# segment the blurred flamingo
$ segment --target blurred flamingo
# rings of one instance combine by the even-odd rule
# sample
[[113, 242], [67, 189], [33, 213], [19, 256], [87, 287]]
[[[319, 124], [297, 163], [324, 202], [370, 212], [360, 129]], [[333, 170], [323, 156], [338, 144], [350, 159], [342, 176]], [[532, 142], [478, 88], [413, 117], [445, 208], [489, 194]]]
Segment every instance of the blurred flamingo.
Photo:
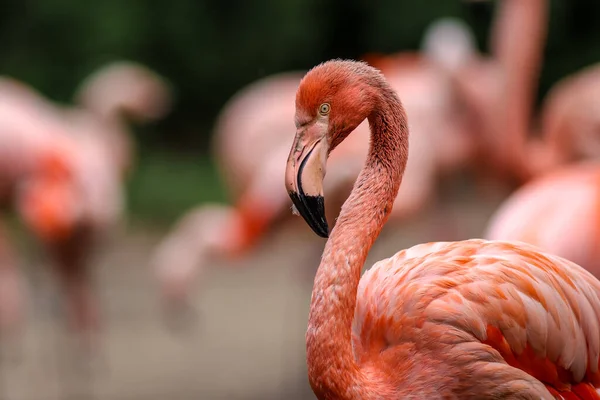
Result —
[[[60, 139], [54, 139], [54, 132], [61, 128], [49, 122], [41, 129], [45, 116], [39, 96], [32, 90], [14, 79], [0, 78], [0, 204], [5, 209], [14, 203], [16, 197], [25, 193], [24, 187], [30, 187], [44, 185], [48, 190], [47, 196], [37, 198], [36, 211], [39, 217], [35, 222], [41, 234], [63, 232], [69, 218], [62, 208], [55, 208], [51, 214], [43, 211], [56, 205], [53, 201], [59, 196], [68, 193], [69, 182], [68, 175], [62, 173], [70, 168], [69, 159], [71, 155], [68, 143]], [[16, 260], [10, 245], [7, 235], [3, 232], [0, 238], [0, 258], [2, 262], [2, 302], [0, 319], [5, 330], [18, 329], [23, 317], [24, 307], [23, 282], [16, 265]]]
[[599, 81], [598, 66], [592, 66], [563, 80], [553, 87], [544, 102], [542, 110], [542, 136], [530, 150], [532, 170], [537, 177], [512, 194], [500, 207], [491, 218], [485, 233], [485, 238], [515, 240], [531, 243], [545, 250], [574, 261], [600, 277], [600, 266], [597, 260], [597, 252], [600, 234], [597, 230], [598, 210], [598, 191], [600, 187], [600, 165], [596, 162], [598, 157], [598, 133], [600, 129], [597, 110]]
[[478, 130], [483, 133], [485, 158], [494, 163], [497, 170], [504, 179], [516, 179], [519, 184], [566, 163], [597, 157], [599, 153], [598, 136], [600, 121], [597, 107], [600, 87], [600, 66], [594, 65], [565, 78], [553, 86], [543, 102], [537, 124], [533, 117], [533, 106], [546, 36], [549, 6], [547, 0], [536, 0], [525, 2], [514, 0], [501, 1], [495, 22], [491, 40], [492, 58], [472, 57], [470, 62], [454, 70], [457, 88], [464, 98], [479, 124]]
[[600, 278], [600, 230], [598, 222], [600, 221], [600, 165], [595, 162], [586, 162], [567, 166], [550, 172], [539, 178], [527, 183], [510, 196], [499, 208], [491, 218], [483, 237], [495, 240], [511, 240], [530, 243], [546, 251], [576, 262]]
[[[298, 90], [295, 119], [297, 131], [287, 164], [285, 185], [296, 208], [316, 234], [328, 238], [314, 283], [306, 336], [308, 375], [313, 392], [321, 399], [486, 398], [599, 399], [600, 282], [578, 265], [525, 244], [474, 239], [457, 242], [435, 242], [415, 246], [377, 263], [361, 278], [361, 271], [370, 249], [391, 213], [402, 179], [409, 152], [406, 114], [397, 94], [378, 71], [361, 62], [335, 60], [321, 64], [307, 73]], [[323, 182], [327, 157], [364, 119], [368, 119], [372, 132], [369, 154], [352, 192], [343, 206], [335, 227], [329, 232], [323, 208]]]
[[97, 118], [88, 112], [64, 108], [50, 103], [32, 89], [6, 77], [0, 83], [0, 111], [2, 118], [0, 125], [1, 158], [0, 169], [0, 180], [4, 197], [10, 200], [26, 226], [39, 239], [51, 256], [54, 271], [60, 283], [66, 300], [68, 322], [74, 330], [81, 333], [86, 345], [90, 345], [99, 327], [98, 307], [91, 285], [88, 265], [91, 254], [97, 243], [120, 219], [122, 211], [122, 191], [120, 179], [121, 172], [111, 157], [111, 149], [102, 138], [104, 126], [97, 123]]
[[[504, 0], [498, 3], [499, 8], [495, 15], [490, 44], [491, 56], [487, 57], [474, 54], [459, 68], [449, 70], [454, 78], [455, 88], [464, 100], [471, 115], [475, 130], [480, 133], [476, 137], [479, 156], [477, 171], [489, 170], [499, 182], [518, 184], [532, 178], [530, 150], [525, 144], [530, 133], [534, 102], [546, 35], [548, 7], [547, 0], [534, 0], [525, 2], [517, 0]], [[490, 183], [490, 177], [484, 177], [486, 188]]]
[[[291, 72], [275, 75], [258, 81], [236, 94], [225, 107], [218, 119], [214, 136], [214, 151], [217, 164], [235, 205], [231, 207], [210, 205], [198, 207], [183, 217], [157, 248], [151, 262], [157, 274], [163, 298], [169, 307], [185, 304], [196, 275], [214, 258], [243, 254], [257, 243], [290, 206], [289, 197], [279, 188], [277, 176], [283, 179], [284, 162], [288, 155], [291, 136], [284, 133], [293, 129], [290, 122], [294, 113], [295, 95], [302, 73]], [[432, 26], [425, 40], [426, 56], [409, 53], [388, 57], [369, 55], [369, 59], [382, 68], [395, 89], [406, 94], [406, 107], [413, 117], [410, 122], [412, 131], [419, 132], [410, 138], [412, 153], [403, 182], [406, 188], [396, 200], [392, 218], [400, 220], [414, 216], [434, 199], [437, 175], [460, 169], [470, 156], [468, 127], [455, 102], [449, 81], [440, 71], [436, 63], [460, 63], [465, 55], [471, 52], [472, 40], [464, 30], [464, 25], [445, 19], [442, 24]], [[333, 194], [325, 208], [329, 218], [334, 220], [341, 205], [347, 196], [367, 154], [368, 126], [366, 122], [359, 125], [351, 137], [343, 143], [331, 157], [325, 189]], [[445, 41], [447, 46], [434, 45], [440, 41]], [[449, 41], [448, 31], [455, 35]]]
[[[596, 225], [598, 210], [598, 195], [600, 167], [596, 162], [580, 162], [591, 159], [597, 159], [600, 154], [599, 140], [600, 124], [598, 105], [600, 84], [600, 69], [596, 64], [562, 80], [552, 88], [542, 105], [540, 137], [528, 140], [523, 129], [519, 134], [523, 136], [515, 145], [520, 147], [512, 150], [526, 155], [521, 164], [529, 177], [535, 178], [516, 191], [503, 203], [490, 220], [484, 236], [491, 239], [515, 240], [533, 244], [547, 251], [574, 261], [600, 277], [600, 266], [597, 260], [597, 250], [600, 237]], [[512, 69], [517, 70], [515, 58]], [[513, 41], [521, 40], [513, 37]]]
[[[70, 322], [76, 330], [88, 334], [96, 332], [99, 327], [98, 307], [91, 287], [89, 264], [93, 252], [123, 217], [123, 202], [122, 175], [132, 168], [134, 147], [127, 128], [127, 119], [131, 118], [136, 122], [149, 122], [163, 117], [171, 106], [171, 89], [161, 77], [141, 65], [129, 62], [115, 62], [95, 72], [82, 83], [75, 97], [81, 108], [69, 108], [51, 103], [32, 89], [12, 79], [3, 79], [0, 86], [4, 112], [11, 115], [4, 120], [6, 131], [4, 138], [9, 144], [3, 148], [9, 156], [3, 157], [0, 175], [0, 193], [18, 187], [14, 195], [17, 210], [28, 227], [39, 237], [54, 261], [54, 269], [64, 288]], [[26, 179], [19, 178], [13, 170], [30, 159], [40, 161], [39, 173], [33, 174]], [[51, 142], [66, 143], [64, 154], [38, 155], [45, 149], [59, 148]]]

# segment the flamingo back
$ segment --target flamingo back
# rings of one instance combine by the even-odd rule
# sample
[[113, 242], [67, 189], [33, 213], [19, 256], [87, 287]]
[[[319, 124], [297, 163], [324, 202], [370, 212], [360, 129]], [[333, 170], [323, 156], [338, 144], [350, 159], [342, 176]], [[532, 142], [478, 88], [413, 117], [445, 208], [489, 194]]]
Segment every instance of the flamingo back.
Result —
[[599, 278], [600, 276], [600, 263], [598, 259], [600, 244], [600, 169], [596, 163], [588, 163], [558, 170], [544, 177], [527, 184], [515, 192], [497, 211], [491, 219], [484, 237], [493, 240], [509, 240], [526, 242], [544, 250], [568, 259], [582, 266]]
[[[600, 386], [599, 360], [600, 352], [600, 282], [578, 265], [559, 257], [541, 252], [531, 245], [475, 239], [459, 242], [440, 242], [417, 245], [379, 262], [366, 272], [360, 281], [353, 325], [353, 346], [358, 363], [367, 364], [376, 359], [392, 362], [381, 366], [392, 378], [406, 382], [417, 376], [439, 386], [440, 392], [494, 398], [512, 393], [513, 398], [551, 398], [559, 394], [565, 398], [600, 399], [594, 388]], [[422, 359], [403, 370], [391, 360], [410, 360], [417, 353]], [[430, 376], [422, 377], [426, 369]], [[438, 368], [428, 370], [432, 364]]]

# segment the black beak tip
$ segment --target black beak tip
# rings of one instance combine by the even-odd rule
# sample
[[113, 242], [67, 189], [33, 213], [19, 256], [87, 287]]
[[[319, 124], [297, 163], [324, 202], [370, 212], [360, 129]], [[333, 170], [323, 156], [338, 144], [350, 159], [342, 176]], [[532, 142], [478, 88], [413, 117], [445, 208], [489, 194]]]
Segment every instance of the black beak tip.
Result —
[[319, 226], [319, 229], [317, 230], [313, 229], [318, 236], [327, 239], [329, 236], [329, 232], [327, 222], [325, 221], [324, 225]]
[[329, 238], [329, 230], [325, 215], [324, 199], [323, 196], [308, 196], [303, 193], [299, 193], [290, 191], [289, 193], [290, 197], [298, 212], [304, 219], [312, 230], [319, 236], [323, 238]]
[[329, 233], [318, 233], [318, 237], [319, 236], [323, 238], [327, 238], [325, 239], [329, 238]]

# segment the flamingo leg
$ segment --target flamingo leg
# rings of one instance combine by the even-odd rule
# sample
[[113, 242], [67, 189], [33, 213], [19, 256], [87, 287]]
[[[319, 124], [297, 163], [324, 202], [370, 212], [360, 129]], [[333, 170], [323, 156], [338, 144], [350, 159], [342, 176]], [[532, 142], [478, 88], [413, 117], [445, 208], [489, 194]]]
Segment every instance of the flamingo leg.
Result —
[[[100, 349], [98, 341], [100, 331], [99, 310], [92, 283], [92, 279], [87, 265], [92, 246], [91, 232], [84, 230], [77, 235], [64, 242], [54, 243], [48, 246], [54, 262], [54, 272], [61, 286], [65, 300], [64, 305], [69, 331], [67, 335], [58, 335], [59, 342], [56, 347], [60, 353], [58, 358], [61, 384], [62, 389], [70, 391], [71, 381], [78, 384], [76, 398], [82, 398], [89, 399], [93, 398], [93, 385], [92, 362]], [[75, 334], [75, 351], [73, 351], [73, 344], [70, 334]]]
[[21, 327], [24, 317], [24, 305], [22, 289], [22, 278], [19, 273], [13, 253], [5, 229], [0, 222], [0, 332], [6, 333], [17, 330]]
[[4, 382], [5, 367], [9, 370], [21, 362], [23, 353], [22, 332], [24, 327], [25, 309], [23, 279], [17, 267], [16, 261], [9, 240], [8, 235], [2, 223], [0, 221], [0, 376], [0, 397], [5, 399], [8, 383], [10, 382]]

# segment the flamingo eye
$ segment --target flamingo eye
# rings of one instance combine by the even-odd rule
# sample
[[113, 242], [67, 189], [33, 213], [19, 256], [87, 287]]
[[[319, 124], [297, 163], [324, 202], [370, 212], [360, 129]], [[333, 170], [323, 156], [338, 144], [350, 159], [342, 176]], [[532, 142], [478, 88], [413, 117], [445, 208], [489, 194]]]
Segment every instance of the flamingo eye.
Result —
[[324, 103], [319, 106], [319, 113], [324, 116], [329, 114], [331, 108], [329, 104], [328, 103]]

